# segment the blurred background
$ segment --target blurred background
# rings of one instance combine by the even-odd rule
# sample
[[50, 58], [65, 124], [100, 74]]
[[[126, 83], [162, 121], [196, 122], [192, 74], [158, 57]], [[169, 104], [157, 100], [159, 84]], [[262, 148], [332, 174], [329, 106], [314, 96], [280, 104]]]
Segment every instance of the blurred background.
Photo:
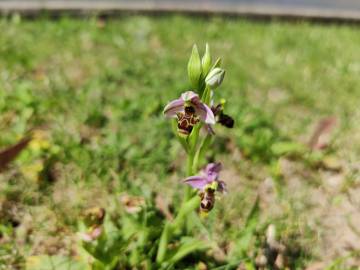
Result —
[[[152, 1], [31, 1], [0, 1], [0, 195], [0, 269], [74, 269], [39, 262], [62, 258], [76, 259], [79, 255], [77, 231], [80, 216], [89, 207], [102, 207], [121, 225], [124, 196], [135, 196], [149, 202], [156, 197], [159, 212], [174, 211], [180, 202], [183, 190], [180, 180], [184, 178], [184, 154], [162, 112], [164, 105], [190, 88], [186, 67], [193, 43], [197, 44], [202, 54], [208, 42], [214, 56], [222, 57], [226, 75], [220, 92], [227, 99], [226, 110], [236, 120], [234, 129], [217, 129], [216, 143], [210, 154], [210, 159], [215, 155], [225, 165], [221, 177], [229, 186], [229, 193], [221, 199], [204, 223], [207, 234], [219, 246], [205, 255], [194, 255], [176, 269], [360, 269], [360, 181], [359, 177], [360, 131], [360, 56], [359, 1], [314, 0]], [[271, 224], [276, 228], [277, 239], [283, 248], [278, 257], [281, 261], [271, 266], [260, 266], [267, 230]], [[130, 264], [121, 269], [148, 269], [141, 266]], [[228, 262], [233, 263], [227, 268], [218, 268]]]
[[219, 13], [256, 16], [271, 16], [294, 17], [320, 18], [350, 20], [358, 20], [360, 15], [360, 3], [356, 0], [255, 0], [200, 0], [196, 1], [186, 0], [102, 0], [100, 1], [90, 0], [0, 0], [0, 7], [2, 12], [7, 12], [17, 10], [29, 13], [37, 13], [41, 10], [54, 11], [62, 11], [66, 10], [71, 11], [77, 10], [78, 11], [99, 11], [107, 13], [113, 13], [119, 11], [149, 11], [157, 13], [160, 12], [175, 12], [173, 11], [204, 13]]

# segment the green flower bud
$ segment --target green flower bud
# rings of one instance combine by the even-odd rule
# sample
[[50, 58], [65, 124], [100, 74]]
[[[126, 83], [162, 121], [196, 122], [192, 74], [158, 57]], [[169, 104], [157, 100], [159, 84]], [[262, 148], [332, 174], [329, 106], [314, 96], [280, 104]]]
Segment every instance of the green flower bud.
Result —
[[199, 53], [196, 45], [194, 45], [192, 51], [188, 64], [188, 76], [191, 83], [192, 87], [196, 89], [198, 88], [200, 79], [202, 72], [201, 62]]
[[211, 67], [211, 58], [210, 49], [208, 44], [206, 44], [206, 47], [205, 52], [202, 58], [202, 67], [203, 77], [205, 77], [208, 73]]
[[217, 67], [210, 71], [205, 80], [206, 84], [211, 88], [214, 89], [218, 87], [222, 82], [224, 78], [225, 74], [225, 70]]

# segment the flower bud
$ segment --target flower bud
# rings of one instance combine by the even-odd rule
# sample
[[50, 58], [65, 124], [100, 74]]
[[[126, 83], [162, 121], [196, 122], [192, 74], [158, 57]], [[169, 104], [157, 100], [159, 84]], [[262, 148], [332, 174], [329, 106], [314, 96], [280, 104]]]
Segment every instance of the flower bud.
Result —
[[193, 88], [197, 89], [199, 84], [200, 78], [202, 73], [202, 69], [200, 57], [196, 44], [193, 47], [192, 53], [189, 60], [188, 65], [188, 76], [190, 81]]
[[206, 47], [204, 55], [203, 55], [201, 63], [202, 63], [202, 67], [203, 77], [205, 77], [207, 75], [211, 68], [211, 56], [209, 46], [210, 45], [206, 44]]
[[214, 89], [218, 87], [222, 82], [224, 78], [225, 74], [225, 70], [220, 68], [214, 68], [214, 69], [210, 71], [205, 80], [206, 84], [211, 88]]

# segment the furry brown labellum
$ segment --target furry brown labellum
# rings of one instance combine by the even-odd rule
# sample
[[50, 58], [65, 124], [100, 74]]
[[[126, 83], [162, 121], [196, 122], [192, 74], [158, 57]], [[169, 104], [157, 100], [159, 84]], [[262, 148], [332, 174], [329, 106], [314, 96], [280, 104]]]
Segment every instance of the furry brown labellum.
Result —
[[230, 116], [224, 113], [223, 110], [223, 106], [224, 105], [220, 104], [215, 107], [213, 106], [211, 109], [216, 117], [217, 117], [217, 122], [224, 126], [228, 128], [233, 128], [234, 126], [234, 119]]
[[215, 190], [212, 188], [207, 188], [202, 192], [200, 194], [201, 201], [200, 206], [200, 210], [207, 213], [208, 212], [212, 210], [215, 204]]
[[228, 128], [233, 128], [234, 126], [234, 120], [231, 116], [227, 115], [222, 112], [221, 112], [218, 118], [218, 122], [222, 125]]
[[184, 112], [181, 112], [177, 114], [178, 122], [178, 129], [179, 133], [186, 135], [189, 135], [191, 132], [194, 126], [200, 121], [199, 117], [195, 114], [195, 109], [191, 106], [186, 106]]

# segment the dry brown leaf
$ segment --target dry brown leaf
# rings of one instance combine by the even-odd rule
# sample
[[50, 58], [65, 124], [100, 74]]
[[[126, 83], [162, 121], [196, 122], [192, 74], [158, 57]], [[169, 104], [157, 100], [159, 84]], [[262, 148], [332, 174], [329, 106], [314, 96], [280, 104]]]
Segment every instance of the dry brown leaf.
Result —
[[337, 121], [337, 117], [331, 116], [322, 119], [318, 122], [314, 131], [310, 139], [308, 144], [311, 149], [313, 150], [317, 150], [326, 148], [328, 145], [330, 140], [329, 135], [336, 125]]

